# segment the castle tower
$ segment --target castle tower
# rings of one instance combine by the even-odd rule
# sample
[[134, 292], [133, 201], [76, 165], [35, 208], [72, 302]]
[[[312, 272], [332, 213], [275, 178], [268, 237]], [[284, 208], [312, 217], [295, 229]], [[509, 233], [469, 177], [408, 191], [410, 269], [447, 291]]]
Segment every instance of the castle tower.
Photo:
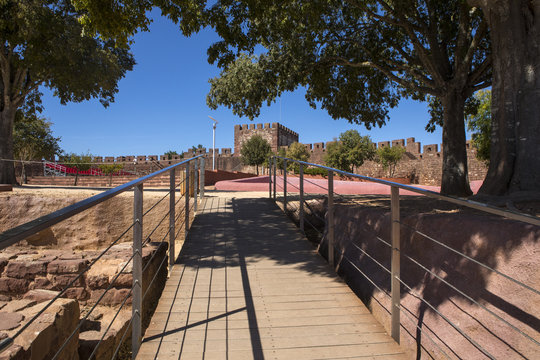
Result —
[[298, 133], [291, 130], [278, 123], [267, 123], [263, 124], [251, 124], [235, 125], [234, 130], [234, 156], [240, 156], [240, 152], [243, 144], [250, 138], [255, 135], [259, 135], [269, 143], [273, 152], [277, 152], [280, 146], [286, 146], [299, 141]]

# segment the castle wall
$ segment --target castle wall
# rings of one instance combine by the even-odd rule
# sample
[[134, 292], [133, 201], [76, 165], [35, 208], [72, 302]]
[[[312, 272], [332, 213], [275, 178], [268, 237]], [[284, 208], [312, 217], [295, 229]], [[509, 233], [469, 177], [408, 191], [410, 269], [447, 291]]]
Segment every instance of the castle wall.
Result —
[[[406, 151], [402, 159], [396, 166], [394, 177], [409, 178], [412, 183], [418, 183], [428, 185], [440, 185], [442, 174], [442, 153], [438, 144], [423, 145], [412, 137], [405, 139], [398, 139], [390, 141], [383, 141], [376, 144], [378, 148], [394, 146], [404, 147]], [[216, 169], [228, 171], [235, 171], [255, 173], [255, 167], [243, 166], [240, 155], [240, 150], [243, 143], [255, 134], [260, 135], [270, 143], [273, 152], [277, 152], [279, 148], [286, 148], [291, 144], [298, 141], [298, 134], [278, 123], [236, 125], [234, 129], [234, 153], [231, 148], [216, 149]], [[212, 170], [212, 149], [201, 148], [184, 152], [184, 158], [174, 154], [171, 159], [164, 155], [148, 155], [109, 157], [95, 157], [96, 165], [107, 163], [124, 162], [124, 171], [132, 171], [138, 174], [149, 173], [201, 154], [206, 154], [205, 169]], [[487, 167], [485, 163], [477, 159], [475, 151], [470, 142], [467, 142], [467, 149], [469, 180], [483, 180], [487, 172]], [[310, 153], [310, 162], [323, 165], [328, 145], [333, 142], [319, 142], [311, 144], [304, 144]], [[381, 165], [373, 161], [366, 161], [360, 168], [354, 170], [359, 174], [374, 177], [387, 177], [388, 173]], [[260, 173], [264, 174], [265, 170], [260, 168]]]
[[277, 152], [278, 148], [282, 146], [288, 146], [295, 142], [299, 141], [298, 133], [291, 130], [278, 123], [266, 123], [264, 124], [251, 124], [235, 125], [234, 130], [234, 155], [239, 156], [241, 151], [242, 145], [254, 135], [259, 135], [269, 143], [273, 152]]

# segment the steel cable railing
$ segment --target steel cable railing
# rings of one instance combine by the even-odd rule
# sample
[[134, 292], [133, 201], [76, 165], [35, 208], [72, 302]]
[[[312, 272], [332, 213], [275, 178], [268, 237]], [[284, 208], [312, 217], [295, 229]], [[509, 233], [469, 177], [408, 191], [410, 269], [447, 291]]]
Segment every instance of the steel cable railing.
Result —
[[[138, 316], [132, 316], [115, 351], [114, 357], [118, 354], [119, 348], [123, 344], [127, 331], [131, 326], [132, 332], [132, 342], [131, 351], [133, 359], [137, 355], [141, 330], [142, 302], [151, 289], [168, 258], [174, 263], [174, 242], [177, 236], [173, 236], [176, 222], [175, 209], [181, 199], [185, 198], [184, 216], [187, 220], [190, 211], [196, 210], [198, 190], [193, 194], [194, 202], [189, 206], [190, 188], [192, 184], [196, 190], [199, 185], [203, 194], [203, 183], [198, 184], [199, 177], [195, 175], [193, 184], [189, 182], [190, 172], [204, 169], [204, 160], [203, 155], [184, 161], [104, 192], [12, 229], [0, 234], [0, 250], [10, 246], [36, 233], [84, 211], [117, 195], [128, 190], [134, 189], [134, 221], [102, 251], [89, 262], [87, 266], [69, 281], [65, 287], [49, 301], [11, 336], [0, 340], [0, 352], [8, 349], [21, 334], [33, 323], [42, 316], [47, 309], [77, 283], [81, 281], [82, 277], [117, 244], [129, 231], [133, 231], [133, 254], [128, 258], [96, 300], [92, 300], [93, 304], [66, 338], [59, 347], [52, 359], [58, 359], [68, 344], [72, 342], [97, 306], [101, 304], [106, 295], [115, 287], [120, 276], [126, 273], [127, 266], [131, 264], [132, 270], [133, 285], [123, 297], [116, 312], [90, 354], [90, 358], [95, 357], [101, 344], [130, 297], [132, 298], [132, 313]], [[150, 242], [151, 238], [162, 225], [167, 216], [170, 220], [170, 224], [160, 242], [164, 242], [168, 234], [170, 238], [169, 249], [169, 257], [164, 256], [148, 284], [144, 284], [146, 288], [145, 294], [141, 294], [142, 285], [142, 274], [148, 271], [149, 267], [161, 251], [157, 248], [146, 261], [144, 268], [142, 262], [142, 248]], [[170, 190], [155, 202], [143, 213], [142, 208], [143, 184], [154, 177], [169, 172], [171, 181]], [[142, 234], [144, 217], [157, 208], [169, 195], [170, 199], [169, 209], [160, 219], [147, 236], [143, 238]], [[181, 167], [185, 167], [185, 177], [177, 185], [175, 179], [175, 170]], [[178, 201], [174, 201], [176, 188], [185, 185], [184, 193]], [[188, 164], [195, 163], [194, 171]], [[184, 226], [187, 235], [188, 224]], [[201, 172], [201, 182], [205, 178]], [[200, 167], [196, 165], [201, 161]]]
[[[540, 350], [540, 342], [533, 336], [459, 288], [448, 280], [437, 274], [435, 270], [430, 269], [412, 256], [403, 253], [400, 244], [400, 227], [404, 227], [449, 251], [483, 268], [508, 280], [535, 295], [539, 295], [540, 291], [529, 285], [468, 255], [401, 221], [399, 211], [399, 190], [405, 190], [439, 200], [534, 225], [540, 226], [540, 218], [518, 212], [514, 209], [506, 210], [469, 200], [445, 196], [435, 192], [397, 183], [350, 173], [315, 164], [275, 156], [269, 163], [274, 165], [270, 168], [269, 197], [275, 200], [278, 186], [283, 192], [284, 210], [288, 209], [286, 204], [288, 195], [287, 186], [300, 191], [300, 205], [293, 210], [299, 211], [302, 231], [304, 222], [316, 228], [304, 218], [304, 207], [310, 210], [313, 215], [317, 213], [304, 198], [304, 181], [327, 192], [326, 219], [321, 219], [327, 224], [325, 233], [328, 249], [328, 260], [334, 268], [334, 226], [339, 226], [333, 222], [334, 198], [357, 204], [362, 204], [334, 190], [333, 174], [339, 174], [385, 185], [391, 187], [390, 222], [391, 243], [374, 234], [373, 238], [390, 248], [390, 269], [366, 250], [354, 243], [349, 231], [340, 230], [341, 241], [346, 241], [343, 236], [347, 237], [350, 244], [361, 253], [360, 258], [364, 257], [375, 264], [385, 272], [390, 274], [390, 291], [386, 290], [370, 278], [346, 253], [349, 249], [347, 244], [339, 257], [338, 269], [342, 259], [348, 263], [379, 291], [391, 300], [391, 320], [392, 337], [399, 343], [401, 323], [398, 315], [402, 309], [407, 311], [402, 312], [417, 331], [425, 335], [437, 350], [447, 358], [451, 358], [437, 342], [442, 341], [432, 327], [428, 330], [436, 339], [424, 331], [427, 325], [422, 326], [421, 318], [412, 319], [407, 313], [416, 317], [410, 310], [402, 306], [400, 299], [401, 295], [401, 286], [412, 297], [431, 310], [483, 355], [489, 358], [497, 357], [472, 335], [460, 327], [460, 323], [452, 320], [419, 294], [400, 277], [400, 258], [406, 259], [426, 274], [439, 281], [473, 306], [488, 313], [494, 320], [507, 327]], [[303, 166], [317, 167], [328, 171], [327, 187], [303, 177]], [[300, 166], [299, 184], [291, 182], [291, 175], [287, 173], [287, 164], [293, 162]], [[277, 181], [277, 158], [283, 163], [283, 175], [281, 181]], [[503, 339], [497, 338], [520, 356], [524, 356], [514, 347]], [[448, 344], [443, 342], [445, 348], [457, 354]], [[485, 330], [493, 334], [486, 325], [482, 325]], [[274, 191], [272, 195], [272, 184]]]

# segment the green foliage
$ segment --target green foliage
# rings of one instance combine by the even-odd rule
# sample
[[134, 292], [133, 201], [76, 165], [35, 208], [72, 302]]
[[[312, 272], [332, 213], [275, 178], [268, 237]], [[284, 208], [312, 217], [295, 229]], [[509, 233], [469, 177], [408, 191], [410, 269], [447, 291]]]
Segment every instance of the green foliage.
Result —
[[340, 135], [339, 141], [331, 143], [327, 146], [325, 158], [325, 162], [327, 166], [353, 173], [355, 167], [357, 168], [362, 165], [364, 161], [373, 159], [375, 152], [375, 146], [372, 142], [369, 136], [362, 136], [355, 130], [348, 130]]
[[377, 149], [376, 156], [375, 160], [382, 165], [384, 169], [389, 171], [389, 177], [393, 177], [397, 163], [401, 160], [406, 151], [405, 147], [396, 146], [389, 147], [384, 147]]
[[120, 163], [111, 163], [109, 164], [100, 164], [98, 167], [103, 173], [107, 175], [111, 175], [116, 172], [123, 169], [124, 167], [124, 165]]
[[[296, 160], [307, 162], [310, 158], [310, 153], [304, 145], [296, 142], [290, 145], [286, 151], [285, 157]], [[299, 164], [295, 163], [288, 164], [288, 169], [297, 173], [299, 172]]]
[[305, 168], [304, 170], [304, 174], [308, 175], [312, 175], [316, 176], [319, 175], [325, 177], [329, 176], [328, 175], [328, 171], [324, 169], [316, 167], [311, 167], [313, 168]]
[[85, 32], [93, 36], [99, 36], [104, 39], [114, 39], [119, 46], [128, 47], [134, 34], [140, 31], [148, 31], [148, 27], [151, 22], [147, 15], [155, 7], [160, 8], [162, 15], [179, 24], [183, 33], [187, 36], [199, 30], [202, 24], [202, 17], [205, 1], [173, 0], [169, 1], [155, 0], [139, 0], [135, 1], [127, 0], [70, 0], [80, 15], [79, 21], [84, 27]]
[[259, 165], [262, 165], [265, 161], [271, 154], [271, 148], [268, 142], [259, 135], [254, 135], [243, 144], [241, 150], [242, 161], [246, 165], [257, 166], [257, 176], [259, 173]]
[[174, 155], [179, 155], [176, 151], [170, 150], [164, 153], [164, 155], [168, 158], [166, 159], [170, 160], [172, 159]]
[[46, 119], [30, 112], [19, 110], [15, 117], [13, 138], [14, 146], [14, 153], [16, 158], [22, 161], [49, 159], [61, 154], [61, 151], [59, 143], [60, 139], [53, 136], [51, 128], [52, 123], [45, 120]]
[[75, 168], [79, 171], [85, 171], [90, 169], [92, 165], [92, 161], [93, 157], [89, 152], [85, 153], [78, 154], [74, 153], [68, 153], [62, 156], [61, 160], [64, 165]]
[[474, 114], [467, 115], [467, 122], [468, 130], [473, 132], [472, 137], [472, 143], [477, 151], [477, 158], [489, 164], [491, 145], [491, 127], [492, 121], [491, 114], [491, 90], [486, 90], [484, 91], [480, 91], [475, 94], [475, 97], [478, 103], [477, 112]]
[[388, 110], [396, 105], [402, 96], [423, 100], [428, 95], [440, 97], [445, 94], [444, 88], [460, 75], [472, 74], [465, 85], [465, 93], [477, 87], [488, 87], [491, 74], [489, 64], [489, 38], [485, 21], [480, 10], [469, 7], [466, 1], [439, 1], [427, 3], [419, 0], [388, 1], [384, 0], [348, 2], [309, 1], [294, 0], [282, 1], [234, 1], [218, 0], [210, 8], [207, 18], [222, 40], [212, 45], [208, 51], [210, 63], [216, 62], [223, 70], [219, 76], [210, 80], [211, 89], [206, 100], [210, 107], [225, 105], [238, 115], [253, 118], [258, 116], [262, 105], [271, 103], [284, 92], [294, 90], [300, 86], [306, 87], [306, 99], [312, 107], [321, 106], [335, 119], [341, 118], [370, 127], [384, 125], [388, 118]]
[[[439, 98], [430, 96], [428, 98], [429, 103], [428, 106], [428, 111], [430, 115], [430, 119], [428, 123], [425, 128], [430, 133], [434, 132], [437, 126], [443, 126], [444, 110], [441, 102]], [[467, 117], [471, 116], [477, 113], [479, 105], [480, 105], [478, 100], [475, 96], [471, 96], [465, 100], [464, 107], [464, 116]]]

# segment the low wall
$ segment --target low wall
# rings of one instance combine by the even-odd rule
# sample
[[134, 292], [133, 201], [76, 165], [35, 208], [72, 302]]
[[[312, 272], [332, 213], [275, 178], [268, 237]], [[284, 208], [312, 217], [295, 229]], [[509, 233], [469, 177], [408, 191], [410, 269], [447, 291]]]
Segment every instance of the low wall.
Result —
[[[410, 257], [522, 331], [538, 339], [537, 303], [533, 300], [533, 293], [507, 280], [423, 237], [411, 229], [419, 231], [501, 272], [517, 279], [534, 288], [539, 288], [540, 271], [538, 266], [540, 249], [540, 231], [537, 227], [499, 217], [461, 209], [451, 204], [429, 199], [406, 198], [401, 201], [401, 271], [401, 279], [411, 290], [401, 285], [401, 344], [410, 350], [412, 356], [431, 358], [444, 358], [442, 351], [460, 358], [484, 358], [483, 354], [436, 313], [434, 308], [456, 324], [474, 340], [498, 358], [534, 358], [537, 353], [536, 345], [471, 301], [425, 271], [405, 256]], [[390, 276], [381, 266], [390, 269], [390, 248], [378, 239], [390, 242], [390, 224], [389, 199], [380, 197], [364, 200], [365, 205], [351, 204], [336, 204], [334, 216], [335, 224], [336, 264], [339, 263], [340, 274], [363, 300], [386, 329], [390, 332]], [[376, 285], [365, 279], [355, 267], [361, 269]], [[353, 243], [372, 257], [366, 255], [350, 243]], [[436, 340], [438, 346], [433, 345], [428, 336]], [[429, 302], [433, 308], [422, 302], [419, 297]], [[324, 243], [320, 248], [326, 253], [327, 247]], [[339, 257], [342, 251], [347, 260]]]

